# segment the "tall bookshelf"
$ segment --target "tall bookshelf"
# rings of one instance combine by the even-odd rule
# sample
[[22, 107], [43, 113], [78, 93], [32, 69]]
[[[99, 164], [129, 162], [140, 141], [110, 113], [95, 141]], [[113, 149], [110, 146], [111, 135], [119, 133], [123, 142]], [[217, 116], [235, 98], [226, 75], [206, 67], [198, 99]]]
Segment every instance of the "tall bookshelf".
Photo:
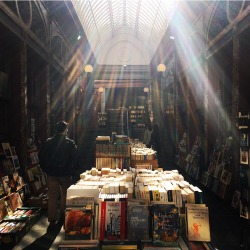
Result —
[[131, 127], [140, 128], [144, 128], [145, 126], [144, 118], [145, 114], [145, 110], [144, 106], [130, 106], [129, 109], [129, 121], [131, 125]]
[[134, 106], [129, 106], [129, 122], [131, 130], [130, 136], [135, 139], [135, 138], [141, 140], [139, 141], [143, 141], [143, 139], [145, 128], [145, 117], [146, 113], [145, 106], [141, 105], [138, 105]]
[[219, 137], [217, 138], [213, 149], [210, 155], [210, 159], [207, 170], [202, 173], [201, 183], [213, 192], [222, 199], [227, 200], [231, 200], [232, 198], [233, 182], [232, 184], [233, 163], [234, 162], [233, 157], [233, 140], [232, 136], [229, 136], [225, 138]]
[[231, 205], [236, 208], [240, 207], [239, 208], [239, 214], [241, 221], [241, 229], [240, 227], [241, 235], [241, 245], [244, 249], [248, 249], [250, 243], [249, 241], [250, 219], [250, 157], [249, 159], [250, 151], [249, 141], [250, 125], [250, 114], [248, 113], [243, 115], [240, 111], [239, 113], [239, 118], [238, 122], [239, 126], [239, 172], [239, 190], [235, 190]]
[[111, 132], [115, 132], [118, 134], [125, 135], [129, 135], [128, 109], [124, 108], [119, 108], [117, 109], [108, 109], [107, 122], [107, 126]]
[[[180, 168], [181, 168], [190, 176], [196, 180], [198, 180], [200, 177], [200, 139], [197, 135], [196, 137], [191, 150], [187, 155], [185, 151], [185, 160], [184, 157], [184, 153], [179, 157], [181, 157], [178, 163]], [[186, 152], [186, 149], [185, 150]]]
[[239, 158], [240, 174], [240, 217], [249, 220], [250, 218], [250, 172], [249, 151], [250, 150], [249, 143], [249, 121], [250, 117], [249, 114], [244, 115], [240, 113], [239, 114], [239, 144], [240, 142], [239, 148], [240, 160]]

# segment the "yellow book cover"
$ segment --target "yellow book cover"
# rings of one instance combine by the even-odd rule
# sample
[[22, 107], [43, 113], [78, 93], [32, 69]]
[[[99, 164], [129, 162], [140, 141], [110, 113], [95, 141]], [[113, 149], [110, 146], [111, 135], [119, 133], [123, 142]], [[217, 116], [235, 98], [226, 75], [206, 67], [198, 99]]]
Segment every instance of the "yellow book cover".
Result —
[[209, 212], [208, 207], [204, 206], [187, 206], [186, 210], [187, 222], [187, 236], [189, 241], [197, 241], [210, 242], [211, 240], [210, 233]]

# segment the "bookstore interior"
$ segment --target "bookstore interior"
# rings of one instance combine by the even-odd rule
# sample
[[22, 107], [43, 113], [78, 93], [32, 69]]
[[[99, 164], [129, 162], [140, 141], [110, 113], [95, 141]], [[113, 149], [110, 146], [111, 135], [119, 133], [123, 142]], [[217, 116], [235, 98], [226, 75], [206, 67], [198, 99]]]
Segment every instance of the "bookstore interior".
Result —
[[[0, 135], [0, 249], [80, 249], [113, 250], [117, 249], [144, 250], [160, 249], [179, 250], [250, 250], [250, 105], [249, 100], [250, 56], [250, 2], [246, 0], [238, 1], [179, 1], [175, 0], [133, 1], [126, 0], [82, 1], [77, 0], [53, 1], [0, 1]], [[48, 202], [47, 174], [40, 168], [38, 153], [45, 140], [54, 135], [56, 122], [64, 120], [69, 123], [68, 137], [76, 142], [79, 155], [79, 168], [67, 190], [65, 218], [50, 246], [27, 246], [37, 240], [39, 230], [49, 237], [46, 226]], [[31, 232], [38, 224], [40, 229], [31, 237]]]

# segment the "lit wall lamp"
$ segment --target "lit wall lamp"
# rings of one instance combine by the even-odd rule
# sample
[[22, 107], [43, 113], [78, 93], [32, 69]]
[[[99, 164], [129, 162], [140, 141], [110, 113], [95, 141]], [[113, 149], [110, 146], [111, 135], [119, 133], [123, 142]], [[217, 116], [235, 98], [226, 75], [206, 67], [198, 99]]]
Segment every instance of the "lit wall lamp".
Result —
[[87, 64], [84, 68], [84, 70], [86, 73], [90, 73], [93, 72], [93, 67], [92, 66], [88, 64], [88, 66]]
[[149, 91], [149, 87], [144, 87], [143, 91], [146, 93], [150, 92]]
[[99, 93], [103, 93], [104, 92], [104, 88], [103, 87], [99, 87], [98, 90]]
[[163, 64], [159, 64], [157, 67], [157, 71], [160, 72], [165, 72], [166, 70], [166, 66]]

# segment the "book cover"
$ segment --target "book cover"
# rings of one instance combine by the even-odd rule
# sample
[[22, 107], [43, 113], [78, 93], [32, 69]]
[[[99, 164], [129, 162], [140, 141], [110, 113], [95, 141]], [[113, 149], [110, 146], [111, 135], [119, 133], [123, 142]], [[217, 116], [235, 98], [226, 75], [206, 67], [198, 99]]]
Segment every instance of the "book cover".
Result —
[[149, 238], [149, 213], [148, 206], [142, 205], [135, 205], [133, 206], [128, 206], [127, 209], [127, 226], [128, 236], [128, 240], [148, 240]]
[[249, 214], [250, 210], [249, 212], [250, 209], [249, 204], [248, 204], [244, 201], [240, 200], [239, 204], [240, 210], [240, 217], [248, 220], [250, 218]]
[[9, 143], [7, 142], [5, 143], [1, 143], [2, 145], [2, 147], [4, 151], [6, 157], [9, 158], [12, 156], [11, 148]]
[[30, 168], [27, 169], [27, 174], [30, 182], [34, 181], [35, 180], [39, 180], [38, 176], [42, 175], [42, 171], [40, 167], [41, 166], [35, 165], [37, 166], [34, 166]]
[[100, 234], [99, 239], [102, 240], [106, 239], [109, 240], [124, 240], [125, 238], [125, 225], [126, 219], [125, 212], [126, 202], [124, 201], [115, 202], [113, 201], [102, 201], [101, 203], [100, 210], [101, 208], [100, 215]]
[[207, 171], [203, 172], [201, 179], [201, 183], [205, 186], [208, 186], [208, 184], [210, 176], [209, 172], [205, 172]]
[[240, 146], [243, 147], [248, 147], [249, 143], [248, 140], [248, 131], [243, 129], [240, 129], [240, 137], [239, 135], [240, 141]]
[[4, 195], [5, 197], [5, 192], [4, 185], [1, 177], [0, 180], [0, 197], [1, 199]]
[[231, 172], [224, 168], [222, 171], [221, 177], [220, 178], [221, 182], [222, 182], [227, 185], [229, 185], [231, 180], [232, 174]]
[[240, 186], [243, 187], [249, 187], [250, 185], [250, 169], [249, 167], [244, 165], [240, 165]]
[[213, 176], [216, 178], [220, 178], [222, 173], [223, 168], [224, 170], [225, 162], [223, 162], [218, 164], [217, 163]]
[[12, 211], [13, 212], [17, 210], [17, 208], [18, 208], [22, 207], [23, 203], [21, 198], [18, 192], [13, 192], [15, 193], [11, 193], [8, 197], [8, 200], [7, 201]]
[[19, 176], [18, 172], [15, 172], [11, 175], [9, 175], [9, 186], [11, 190], [11, 192], [15, 192], [21, 188], [24, 184], [23, 178], [20, 176]]
[[4, 199], [0, 199], [0, 221], [2, 221], [4, 217], [8, 215], [8, 212], [5, 201]]
[[86, 240], [90, 240], [92, 236], [92, 208], [91, 206], [89, 207], [82, 207], [76, 208], [78, 207], [71, 208], [67, 208], [65, 212], [65, 239], [78, 240], [76, 239]]
[[211, 241], [210, 234], [209, 212], [208, 207], [207, 206], [187, 206], [186, 210], [187, 222], [187, 236], [189, 241], [200, 241], [209, 242]]
[[248, 165], [249, 163], [249, 155], [248, 148], [240, 148], [240, 164], [243, 164]]
[[214, 175], [214, 174], [216, 167], [216, 163], [213, 161], [211, 161], [208, 168], [208, 172], [210, 175]]
[[4, 176], [2, 178], [3, 187], [6, 195], [9, 195], [11, 190], [10, 186], [9, 185], [10, 180], [8, 175]]
[[154, 204], [152, 207], [153, 223], [153, 231], [152, 229], [153, 243], [154, 245], [165, 246], [169, 246], [168, 242], [169, 243], [174, 243], [178, 242], [179, 230], [179, 212], [178, 208], [174, 205], [170, 204], [161, 204], [157, 203], [159, 204]]
[[20, 165], [19, 160], [17, 155], [13, 155], [12, 158], [13, 165], [15, 169], [16, 170], [20, 169]]
[[6, 158], [8, 159], [3, 159], [1, 160], [1, 164], [3, 168], [3, 171], [5, 175], [9, 175], [13, 173], [15, 171], [14, 166], [12, 162], [11, 158]]

